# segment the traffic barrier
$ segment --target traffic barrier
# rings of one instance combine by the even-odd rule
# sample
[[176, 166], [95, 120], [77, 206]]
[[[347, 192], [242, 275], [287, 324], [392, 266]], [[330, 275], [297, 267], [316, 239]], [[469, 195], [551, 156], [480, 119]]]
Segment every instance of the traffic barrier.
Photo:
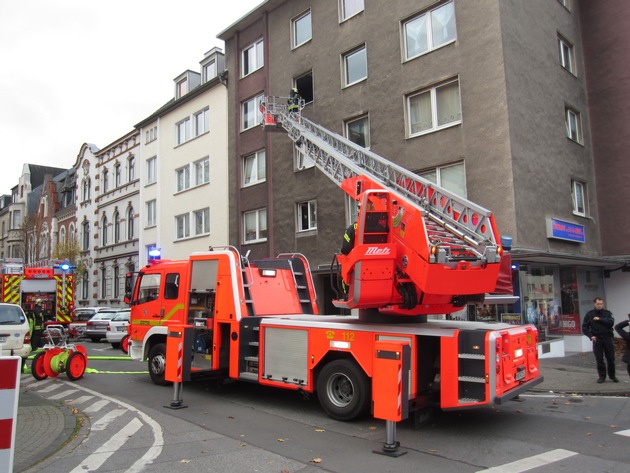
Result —
[[15, 436], [17, 425], [17, 415], [19, 396], [21, 362], [21, 358], [17, 356], [9, 356], [7, 357], [0, 357], [0, 391], [0, 471], [12, 472], [15, 446]]
[[177, 409], [188, 407], [183, 405], [182, 390], [182, 381], [190, 381], [193, 330], [192, 326], [182, 325], [174, 325], [170, 329], [167, 335], [165, 377], [166, 381], [173, 382], [173, 398], [168, 408]]

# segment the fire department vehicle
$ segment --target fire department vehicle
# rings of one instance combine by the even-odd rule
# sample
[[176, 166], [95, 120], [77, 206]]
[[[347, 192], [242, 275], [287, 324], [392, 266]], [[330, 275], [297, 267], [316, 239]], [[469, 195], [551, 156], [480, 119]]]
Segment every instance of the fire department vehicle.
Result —
[[281, 254], [273, 258], [252, 261], [230, 246], [192, 254], [184, 261], [151, 260], [139, 272], [132, 288], [132, 275], [127, 275], [127, 300], [131, 303], [130, 357], [147, 361], [151, 378], [157, 384], [165, 384], [167, 338], [171, 327], [189, 326], [193, 341], [184, 358], [192, 373], [225, 378], [316, 394], [325, 412], [334, 419], [349, 420], [368, 412], [379, 395], [398, 388], [377, 374], [383, 344], [392, 342], [405, 347], [410, 363], [400, 375], [404, 380], [406, 409], [420, 411], [436, 405], [443, 409], [465, 409], [493, 405], [509, 400], [542, 381], [538, 366], [536, 327], [429, 319], [428, 314], [449, 314], [495, 289], [502, 251], [492, 213], [307, 120], [301, 114], [287, 111], [286, 98], [267, 97], [262, 107], [265, 128], [285, 130], [302, 153], [360, 204], [354, 247], [347, 256], [338, 255], [331, 271], [342, 279], [334, 305], [354, 313], [348, 316], [319, 314], [314, 284], [307, 259], [302, 254]]
[[66, 325], [72, 321], [72, 311], [74, 307], [74, 275], [68, 265], [68, 269], [62, 269], [63, 261], [53, 260], [48, 260], [30, 264], [23, 264], [21, 259], [13, 258], [4, 259], [2, 267], [2, 289], [1, 302], [13, 303], [21, 306], [26, 313], [33, 310], [36, 300], [41, 298], [44, 317], [49, 322]]

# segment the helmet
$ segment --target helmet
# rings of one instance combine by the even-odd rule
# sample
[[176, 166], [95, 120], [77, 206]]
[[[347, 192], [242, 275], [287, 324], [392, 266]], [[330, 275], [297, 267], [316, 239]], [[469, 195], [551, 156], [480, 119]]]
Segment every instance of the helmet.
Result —
[[39, 299], [39, 298], [35, 300], [35, 304], [40, 304], [42, 303], [42, 299]]
[[293, 92], [297, 93], [298, 91], [299, 90], [295, 87], [293, 87], [292, 90]]

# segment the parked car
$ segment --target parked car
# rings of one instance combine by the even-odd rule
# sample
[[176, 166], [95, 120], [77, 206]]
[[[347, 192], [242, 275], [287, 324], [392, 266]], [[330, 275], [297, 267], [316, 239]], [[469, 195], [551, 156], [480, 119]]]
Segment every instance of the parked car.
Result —
[[109, 322], [106, 334], [107, 341], [111, 344], [113, 348], [118, 348], [121, 346], [121, 342], [124, 336], [127, 335], [127, 329], [130, 317], [130, 309], [121, 309]]
[[87, 322], [98, 312], [104, 310], [110, 310], [110, 307], [82, 307], [80, 308], [76, 308], [73, 312], [73, 320], [68, 326], [68, 335], [72, 338], [78, 338], [83, 337], [86, 329]]
[[0, 355], [5, 356], [20, 356], [25, 360], [31, 351], [30, 338], [30, 329], [28, 320], [22, 308], [18, 305], [7, 303], [0, 303]]
[[117, 314], [120, 309], [114, 308], [102, 309], [89, 320], [87, 321], [84, 336], [88, 338], [93, 342], [97, 342], [106, 337], [107, 329], [110, 320]]

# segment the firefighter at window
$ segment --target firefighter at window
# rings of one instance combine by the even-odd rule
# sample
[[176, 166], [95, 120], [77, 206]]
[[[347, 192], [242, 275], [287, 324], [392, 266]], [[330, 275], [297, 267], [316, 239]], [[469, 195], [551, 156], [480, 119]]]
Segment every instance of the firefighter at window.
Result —
[[295, 113], [299, 112], [299, 106], [301, 98], [296, 87], [293, 87], [290, 92], [288, 100], [287, 99], [288, 106], [287, 108], [288, 112], [295, 112]]

